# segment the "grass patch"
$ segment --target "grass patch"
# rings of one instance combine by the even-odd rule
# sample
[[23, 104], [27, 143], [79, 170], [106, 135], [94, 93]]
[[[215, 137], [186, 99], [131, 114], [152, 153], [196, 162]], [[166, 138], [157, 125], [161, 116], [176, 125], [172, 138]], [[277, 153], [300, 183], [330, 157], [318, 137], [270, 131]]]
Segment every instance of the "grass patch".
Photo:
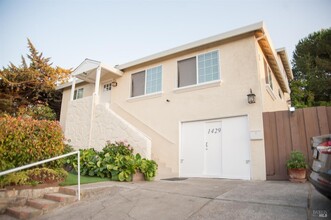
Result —
[[[109, 181], [111, 180], [108, 178], [93, 177], [87, 176], [82, 176], [81, 174], [80, 179], [80, 183], [83, 184], [93, 183]], [[78, 175], [76, 174], [69, 173], [69, 174], [65, 181], [59, 184], [61, 186], [77, 185], [78, 184], [77, 179]]]

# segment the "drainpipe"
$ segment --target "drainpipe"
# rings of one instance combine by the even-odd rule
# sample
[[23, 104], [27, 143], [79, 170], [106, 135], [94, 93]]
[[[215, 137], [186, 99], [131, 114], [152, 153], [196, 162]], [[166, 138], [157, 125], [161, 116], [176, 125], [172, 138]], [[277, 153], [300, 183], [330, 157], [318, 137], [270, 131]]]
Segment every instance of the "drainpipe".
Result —
[[88, 147], [91, 148], [92, 146], [92, 139], [93, 123], [95, 108], [99, 101], [99, 89], [100, 83], [101, 71], [101, 67], [100, 64], [96, 70], [95, 88], [94, 92], [92, 96], [91, 116], [90, 121], [89, 141]]

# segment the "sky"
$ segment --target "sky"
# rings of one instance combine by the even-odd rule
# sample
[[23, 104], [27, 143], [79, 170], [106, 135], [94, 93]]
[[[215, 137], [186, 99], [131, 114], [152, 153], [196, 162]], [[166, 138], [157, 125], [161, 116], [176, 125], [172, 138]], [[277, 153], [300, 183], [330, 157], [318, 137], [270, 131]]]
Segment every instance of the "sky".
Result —
[[5, 67], [11, 62], [16, 65], [20, 65], [21, 55], [28, 55], [27, 38], [31, 40], [37, 49], [47, 57], [51, 57], [52, 65], [67, 68], [75, 68], [86, 58], [94, 59], [113, 66], [121, 64], [188, 43], [258, 22], [264, 21], [275, 48], [285, 47], [290, 59], [297, 43], [303, 38], [314, 32], [331, 27], [331, 0], [174, 0], [0, 0], [0, 68]]

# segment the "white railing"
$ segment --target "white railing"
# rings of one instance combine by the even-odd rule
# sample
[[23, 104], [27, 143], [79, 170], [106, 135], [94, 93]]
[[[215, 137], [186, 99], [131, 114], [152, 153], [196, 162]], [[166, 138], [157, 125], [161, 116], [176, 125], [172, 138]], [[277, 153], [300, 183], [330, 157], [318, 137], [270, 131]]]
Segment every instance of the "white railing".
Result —
[[0, 171], [0, 176], [2, 176], [11, 173], [15, 172], [32, 167], [45, 163], [56, 160], [61, 159], [65, 157], [71, 156], [77, 154], [78, 156], [77, 160], [78, 170], [78, 186], [77, 199], [80, 200], [80, 151], [76, 151], [74, 152], [73, 152], [62, 155], [48, 159], [37, 162], [19, 167], [8, 170], [1, 172]]

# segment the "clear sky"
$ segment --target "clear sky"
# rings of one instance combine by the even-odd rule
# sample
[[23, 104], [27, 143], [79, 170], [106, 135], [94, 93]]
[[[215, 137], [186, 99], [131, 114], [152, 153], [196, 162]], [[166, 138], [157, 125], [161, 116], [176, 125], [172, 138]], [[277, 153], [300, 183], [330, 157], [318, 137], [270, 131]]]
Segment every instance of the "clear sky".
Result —
[[56, 65], [66, 68], [75, 68], [86, 58], [98, 60], [110, 65], [122, 64], [158, 52], [197, 40], [261, 21], [265, 22], [275, 48], [285, 47], [291, 59], [295, 46], [300, 39], [315, 31], [331, 27], [331, 0], [174, 0], [0, 0], [0, 68], [8, 65], [10, 61], [16, 64], [20, 64], [20, 56], [28, 54], [27, 43], [29, 37], [36, 47], [40, 51]]

